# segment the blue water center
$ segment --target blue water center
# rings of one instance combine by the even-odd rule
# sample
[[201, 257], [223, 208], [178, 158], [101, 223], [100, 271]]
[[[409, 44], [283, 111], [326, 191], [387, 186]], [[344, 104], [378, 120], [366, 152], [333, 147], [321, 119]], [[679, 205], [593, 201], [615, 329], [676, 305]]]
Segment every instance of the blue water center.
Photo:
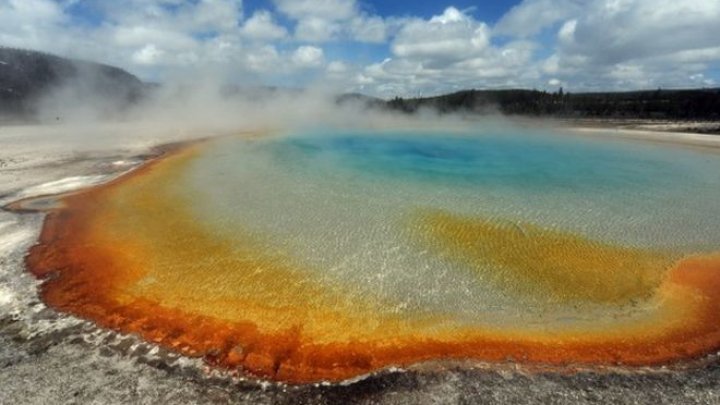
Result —
[[450, 182], [465, 186], [530, 188], [545, 192], [553, 192], [564, 189], [579, 192], [591, 192], [640, 187], [670, 187], [695, 176], [699, 156], [687, 151], [673, 151], [680, 156], [670, 157], [667, 150], [645, 146], [639, 151], [637, 145], [617, 145], [611, 142], [555, 136], [505, 133], [476, 135], [444, 133], [393, 133], [378, 135], [363, 133], [344, 133], [333, 135], [306, 135], [289, 137], [273, 143], [271, 147], [277, 159], [287, 164], [293, 163], [300, 168], [326, 170], [328, 165], [368, 175], [419, 181]]

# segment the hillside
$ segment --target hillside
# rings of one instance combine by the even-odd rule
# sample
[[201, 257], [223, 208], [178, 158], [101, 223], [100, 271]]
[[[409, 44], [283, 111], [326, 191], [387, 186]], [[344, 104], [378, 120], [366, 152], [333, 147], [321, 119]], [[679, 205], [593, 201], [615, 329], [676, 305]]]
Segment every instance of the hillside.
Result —
[[31, 118], [37, 113], [43, 98], [56, 92], [64, 91], [65, 103], [76, 105], [100, 103], [109, 108], [122, 108], [141, 97], [145, 85], [135, 76], [119, 68], [101, 64], [64, 58], [40, 52], [10, 48], [0, 47], [0, 115], [22, 118]]

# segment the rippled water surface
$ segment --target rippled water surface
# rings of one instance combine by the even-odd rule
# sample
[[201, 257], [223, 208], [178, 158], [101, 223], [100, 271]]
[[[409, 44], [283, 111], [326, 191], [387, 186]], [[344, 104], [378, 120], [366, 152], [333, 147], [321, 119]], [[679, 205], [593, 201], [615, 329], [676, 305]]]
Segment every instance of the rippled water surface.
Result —
[[[342, 132], [328, 130], [253, 138], [223, 138], [164, 159], [146, 172], [87, 195], [67, 198], [71, 222], [64, 227], [83, 230], [46, 256], [78, 271], [56, 281], [67, 286], [48, 289], [57, 306], [145, 336], [225, 367], [240, 367], [256, 375], [296, 382], [346, 378], [391, 365], [449, 357], [496, 361], [512, 358], [535, 363], [657, 364], [705, 354], [719, 346], [720, 260], [716, 254], [720, 243], [720, 159], [714, 151], [684, 149], [634, 142], [523, 130], [460, 132]], [[86, 282], [84, 270], [100, 263], [107, 268], [108, 283], [78, 293]]]
[[507, 223], [519, 222], [572, 232], [600, 241], [650, 249], [665, 249], [685, 253], [711, 251], [720, 246], [720, 163], [717, 154], [617, 140], [613, 141], [530, 132], [500, 133], [373, 133], [328, 131], [255, 140], [228, 139], [212, 146], [192, 166], [184, 178], [186, 188], [197, 193], [194, 212], [231, 236], [238, 229], [250, 230], [270, 248], [288, 254], [319, 272], [317, 276], [352, 282], [353, 288], [399, 300], [402, 306], [424, 308], [428, 305], [460, 312], [471, 318], [479, 307], [496, 306], [505, 301], [516, 301], [523, 297], [500, 295], [485, 283], [477, 283], [477, 274], [461, 271], [456, 264], [439, 257], [418, 244], [415, 235], [423, 231], [409, 217], [439, 210], [472, 218], [482, 218]]

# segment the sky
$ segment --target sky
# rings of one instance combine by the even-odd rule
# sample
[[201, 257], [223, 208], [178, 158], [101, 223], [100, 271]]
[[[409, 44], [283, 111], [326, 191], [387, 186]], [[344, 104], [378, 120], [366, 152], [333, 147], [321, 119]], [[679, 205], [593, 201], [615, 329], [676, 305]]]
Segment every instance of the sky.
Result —
[[341, 92], [358, 92], [383, 98], [433, 95], [462, 89], [531, 88], [556, 91], [561, 86], [567, 91], [621, 90], [720, 86], [720, 0], [333, 0], [0, 0], [0, 46], [27, 48], [119, 66], [147, 81], [194, 80], [203, 79], [246, 86], [325, 87]]

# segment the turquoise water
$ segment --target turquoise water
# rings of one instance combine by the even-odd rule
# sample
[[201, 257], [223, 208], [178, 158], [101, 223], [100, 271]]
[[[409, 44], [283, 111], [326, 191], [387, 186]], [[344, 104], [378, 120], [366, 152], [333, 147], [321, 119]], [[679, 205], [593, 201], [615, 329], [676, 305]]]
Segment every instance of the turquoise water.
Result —
[[510, 319], [532, 322], [534, 302], [518, 302], [491, 287], [476, 275], [457, 270], [457, 263], [450, 263], [417, 245], [416, 235], [423, 232], [408, 218], [424, 210], [440, 210], [472, 217], [528, 223], [569, 232], [607, 243], [691, 253], [716, 251], [720, 246], [720, 155], [714, 150], [692, 150], [681, 147], [522, 130], [501, 132], [323, 132], [280, 135], [257, 139], [226, 139], [214, 143], [196, 159], [183, 176], [179, 189], [202, 222], [231, 238], [240, 233], [252, 236], [265, 251], [292, 258], [302, 267], [309, 269], [326, 285], [351, 285], [356, 293], [398, 303], [398, 311], [429, 310], [458, 314], [465, 321], [485, 321], [497, 311], [498, 322]]
[[623, 148], [598, 142], [554, 138], [550, 136], [519, 134], [486, 134], [473, 136], [436, 133], [411, 134], [407, 133], [387, 134], [380, 136], [364, 133], [343, 133], [335, 135], [310, 135], [291, 137], [269, 146], [281, 164], [294, 163], [301, 166], [326, 164], [353, 170], [366, 175], [382, 176], [401, 181], [407, 180], [424, 182], [453, 183], [463, 187], [530, 188], [537, 192], [553, 192], [567, 190], [586, 193], [640, 187], [667, 187], [694, 175], [694, 169], [681, 159], [671, 158], [666, 150], [650, 149], [638, 153], [637, 148]]

